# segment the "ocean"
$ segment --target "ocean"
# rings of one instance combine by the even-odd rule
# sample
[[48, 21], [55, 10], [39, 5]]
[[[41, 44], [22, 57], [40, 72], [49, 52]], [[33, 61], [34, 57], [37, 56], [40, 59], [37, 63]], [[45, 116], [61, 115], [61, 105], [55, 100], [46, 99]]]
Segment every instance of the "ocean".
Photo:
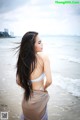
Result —
[[[49, 56], [51, 68], [53, 81], [53, 85], [61, 87], [63, 89], [64, 89], [70, 93], [75, 96], [80, 97], [80, 37], [78, 36], [41, 36], [41, 39], [43, 43], [43, 52]], [[9, 67], [9, 69], [5, 72], [8, 72], [4, 74], [7, 74], [12, 75], [14, 78], [14, 74], [10, 71], [10, 66], [12, 66], [12, 70], [13, 68], [15, 72], [15, 68], [17, 56], [13, 54], [16, 52], [11, 50], [13, 49], [10, 49], [18, 45], [14, 44], [14, 42], [20, 42], [21, 40], [21, 38], [17, 37], [19, 38], [6, 38], [0, 39], [0, 65], [2, 69], [1, 73], [3, 74], [4, 72], [5, 66]], [[4, 81], [5, 81], [3, 77], [2, 79]], [[14, 81], [13, 82], [14, 84]]]

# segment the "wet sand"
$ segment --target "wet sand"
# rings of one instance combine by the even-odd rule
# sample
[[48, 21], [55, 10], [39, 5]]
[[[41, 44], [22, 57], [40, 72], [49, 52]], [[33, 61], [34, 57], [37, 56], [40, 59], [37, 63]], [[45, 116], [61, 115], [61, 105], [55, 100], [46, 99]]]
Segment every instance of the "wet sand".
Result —
[[52, 84], [51, 88], [49, 88], [50, 99], [48, 105], [48, 110], [49, 120], [80, 120], [80, 98], [73, 96], [71, 94], [57, 86], [57, 87], [53, 85]]
[[[57, 86], [57, 87], [53, 85], [52, 84], [50, 88], [48, 88], [49, 96], [50, 94], [50, 99], [48, 103], [48, 112], [49, 120], [80, 120], [80, 98], [75, 97], [71, 95], [71, 94]], [[23, 94], [23, 89], [16, 84], [16, 81], [11, 87], [11, 85], [7, 87], [5, 84], [7, 83], [5, 81], [3, 85], [3, 87], [0, 83], [0, 112], [4, 112], [2, 111], [8, 112], [9, 120], [20, 120], [20, 115], [22, 114], [22, 110], [21, 105]], [[6, 80], [2, 80], [4, 81]]]

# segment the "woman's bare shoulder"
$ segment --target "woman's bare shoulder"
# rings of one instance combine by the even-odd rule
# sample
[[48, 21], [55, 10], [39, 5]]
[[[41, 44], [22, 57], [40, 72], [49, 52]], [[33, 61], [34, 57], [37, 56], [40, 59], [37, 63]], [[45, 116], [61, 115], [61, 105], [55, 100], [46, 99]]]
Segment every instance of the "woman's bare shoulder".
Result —
[[49, 60], [49, 58], [47, 54], [41, 52], [37, 54], [44, 60], [45, 62], [45, 60]]

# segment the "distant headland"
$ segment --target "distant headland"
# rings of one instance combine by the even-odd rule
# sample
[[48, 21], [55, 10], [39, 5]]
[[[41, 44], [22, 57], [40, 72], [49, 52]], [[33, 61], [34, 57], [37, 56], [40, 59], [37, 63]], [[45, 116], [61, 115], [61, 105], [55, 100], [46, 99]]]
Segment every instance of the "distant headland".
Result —
[[9, 35], [8, 29], [4, 29], [4, 31], [0, 31], [0, 38], [15, 38], [14, 33], [12, 31]]

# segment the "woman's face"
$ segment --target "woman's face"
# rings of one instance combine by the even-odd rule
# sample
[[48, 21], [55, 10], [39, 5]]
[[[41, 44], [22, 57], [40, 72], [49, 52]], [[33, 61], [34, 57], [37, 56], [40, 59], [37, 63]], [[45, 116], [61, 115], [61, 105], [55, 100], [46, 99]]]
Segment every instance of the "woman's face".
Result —
[[42, 52], [43, 48], [43, 46], [42, 42], [37, 34], [35, 41], [35, 46], [34, 44], [35, 48], [35, 51], [38, 52]]

